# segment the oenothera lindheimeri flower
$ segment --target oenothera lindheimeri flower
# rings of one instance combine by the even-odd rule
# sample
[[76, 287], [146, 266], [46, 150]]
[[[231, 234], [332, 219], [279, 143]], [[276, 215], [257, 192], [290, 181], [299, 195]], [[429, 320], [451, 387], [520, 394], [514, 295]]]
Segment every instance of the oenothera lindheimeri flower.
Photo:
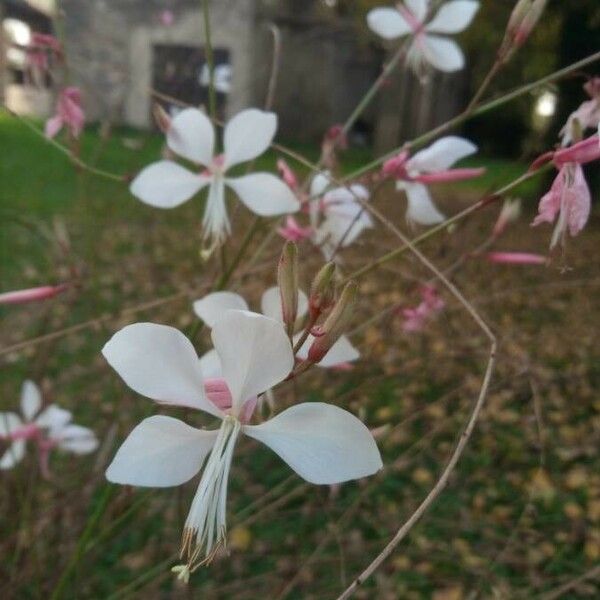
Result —
[[541, 198], [538, 208], [538, 214], [532, 223], [532, 227], [544, 223], [556, 223], [550, 243], [550, 248], [554, 248], [560, 239], [564, 246], [567, 232], [573, 237], [579, 234], [585, 226], [589, 218], [591, 207], [591, 194], [581, 165], [600, 159], [600, 134], [590, 137], [572, 146], [548, 153], [544, 155], [534, 162], [533, 168], [537, 167], [544, 162], [551, 159], [558, 170], [558, 174], [553, 183], [549, 192]]
[[566, 147], [575, 142], [580, 141], [583, 135], [587, 129], [595, 129], [600, 127], [600, 77], [594, 77], [584, 85], [584, 89], [590, 98], [590, 100], [584, 102], [569, 116], [565, 125], [560, 132], [562, 139], [562, 146]]
[[53, 286], [43, 286], [0, 293], [0, 304], [23, 304], [50, 299], [63, 292], [69, 287], [66, 283]]
[[[195, 313], [208, 327], [213, 328], [218, 321], [230, 310], [239, 310], [248, 311], [249, 307], [245, 299], [238, 294], [226, 291], [212, 293], [194, 302], [193, 307]], [[317, 366], [325, 368], [337, 368], [357, 360], [361, 355], [346, 336], [341, 336]], [[261, 299], [261, 310], [262, 314], [278, 322], [283, 323], [280, 293], [278, 287], [271, 287], [264, 292]], [[298, 319], [302, 319], [308, 314], [308, 298], [303, 291], [299, 289], [298, 300]], [[309, 335], [306, 342], [298, 352], [297, 357], [302, 360], [306, 360], [308, 356], [308, 351], [314, 339], [313, 335]], [[294, 340], [298, 340], [301, 334], [296, 334]], [[214, 355], [207, 359], [214, 361]]]
[[68, 411], [52, 404], [41, 410], [42, 404], [40, 389], [32, 381], [26, 380], [22, 387], [20, 403], [21, 411], [21, 416], [13, 412], [0, 413], [0, 439], [10, 444], [0, 459], [0, 469], [10, 469], [24, 458], [26, 441], [36, 442], [38, 448], [41, 469], [44, 476], [49, 475], [48, 462], [50, 451], [55, 448], [79, 454], [85, 454], [93, 451], [98, 447], [98, 442], [93, 432], [89, 429], [72, 423], [72, 414]]
[[147, 418], [133, 430], [118, 451], [105, 475], [112, 482], [139, 486], [168, 487], [183, 484], [204, 469], [185, 524], [181, 554], [186, 556], [186, 564], [173, 568], [184, 581], [200, 564], [210, 561], [226, 537], [226, 503], [228, 479], [235, 445], [239, 435], [243, 433], [267, 445], [304, 479], [314, 484], [332, 484], [360, 478], [374, 473], [382, 467], [381, 458], [372, 434], [358, 418], [335, 406], [317, 402], [297, 404], [259, 425], [250, 425], [247, 404], [255, 402], [256, 397], [285, 379], [293, 368], [294, 358], [290, 344], [281, 322], [248, 311], [230, 310], [212, 327], [212, 340], [220, 361], [224, 380], [229, 394], [229, 407], [223, 409], [212, 402], [206, 392], [199, 360], [192, 344], [181, 332], [168, 326], [145, 323], [130, 325], [115, 334], [103, 349], [104, 356], [131, 389], [160, 403], [197, 409], [219, 419], [221, 423], [217, 430], [196, 429], [177, 419], [160, 415]]
[[368, 13], [367, 22], [371, 30], [386, 40], [390, 40], [409, 35], [413, 36], [406, 60], [417, 73], [421, 72], [425, 61], [441, 71], [452, 72], [464, 69], [465, 61], [463, 52], [456, 42], [442, 34], [455, 34], [463, 31], [469, 26], [479, 7], [479, 2], [472, 0], [452, 0], [442, 5], [432, 19], [428, 21], [431, 4], [428, 0], [406, 0], [397, 3], [395, 8], [375, 8]]
[[477, 152], [477, 146], [468, 140], [455, 136], [448, 136], [440, 139], [427, 148], [418, 152], [412, 157], [405, 151], [385, 162], [382, 169], [382, 174], [397, 180], [396, 189], [406, 191], [408, 204], [406, 217], [409, 222], [424, 225], [431, 225], [439, 223], [445, 220], [444, 215], [437, 209], [425, 184], [460, 181], [477, 177], [483, 174], [486, 169], [480, 168], [472, 168], [450, 169], [452, 165], [458, 161]]
[[404, 319], [402, 327], [407, 332], [414, 332], [422, 330], [428, 321], [434, 318], [445, 307], [445, 303], [434, 286], [430, 285], [423, 285], [420, 291], [422, 300], [415, 308], [402, 308], [402, 315]]
[[130, 186], [131, 193], [150, 206], [166, 209], [177, 207], [208, 186], [208, 192], [203, 221], [204, 237], [209, 239], [215, 244], [220, 244], [230, 232], [230, 225], [225, 202], [225, 187], [231, 188], [242, 202], [253, 212], [261, 216], [273, 216], [296, 212], [299, 208], [299, 203], [290, 189], [277, 176], [262, 172], [233, 177], [226, 176], [228, 171], [238, 164], [252, 160], [265, 152], [271, 143], [277, 127], [277, 118], [275, 114], [255, 109], [244, 110], [231, 119], [225, 127], [223, 139], [224, 153], [215, 155], [215, 133], [212, 123], [204, 113], [194, 108], [189, 108], [182, 111], [171, 120], [166, 135], [167, 146], [176, 154], [200, 166], [199, 172], [193, 172], [170, 160], [164, 160], [151, 164], [140, 172]]
[[331, 260], [338, 248], [346, 247], [353, 243], [364, 230], [373, 226], [372, 219], [361, 203], [369, 200], [369, 193], [366, 187], [360, 184], [353, 184], [347, 187], [336, 187], [330, 190], [331, 182], [328, 172], [322, 172], [317, 174], [312, 180], [310, 188], [309, 211], [310, 221], [313, 232], [312, 240], [321, 250], [326, 260]]
[[82, 107], [82, 97], [81, 90], [76, 87], [67, 87], [61, 91], [57, 101], [55, 115], [47, 120], [45, 126], [45, 135], [49, 138], [55, 137], [64, 126], [68, 129], [72, 137], [77, 138], [79, 137], [83, 129], [85, 121], [85, 114]]

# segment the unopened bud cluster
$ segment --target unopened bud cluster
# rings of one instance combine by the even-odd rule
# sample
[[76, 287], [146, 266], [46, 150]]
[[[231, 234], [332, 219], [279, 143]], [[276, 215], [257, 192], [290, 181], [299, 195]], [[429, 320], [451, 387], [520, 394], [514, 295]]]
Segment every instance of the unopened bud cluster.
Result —
[[498, 55], [500, 61], [506, 62], [511, 58], [515, 51], [521, 47], [529, 37], [540, 19], [546, 6], [547, 0], [518, 0], [511, 14], [503, 41], [500, 48]]

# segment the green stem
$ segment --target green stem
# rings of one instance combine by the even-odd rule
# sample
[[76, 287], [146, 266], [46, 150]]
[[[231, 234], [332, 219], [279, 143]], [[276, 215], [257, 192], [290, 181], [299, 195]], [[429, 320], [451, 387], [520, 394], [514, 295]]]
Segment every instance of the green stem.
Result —
[[205, 35], [205, 49], [206, 61], [209, 71], [209, 114], [213, 120], [216, 116], [216, 109], [217, 105], [216, 100], [216, 93], [214, 85], [214, 59], [211, 38], [210, 13], [210, 0], [202, 0], [203, 15]]

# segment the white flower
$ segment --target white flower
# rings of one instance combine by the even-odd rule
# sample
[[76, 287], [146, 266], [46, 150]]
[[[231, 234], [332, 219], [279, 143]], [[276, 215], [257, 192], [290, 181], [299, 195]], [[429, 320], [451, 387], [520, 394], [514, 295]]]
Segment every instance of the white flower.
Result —
[[276, 114], [253, 109], [244, 110], [231, 119], [224, 129], [224, 154], [215, 156], [215, 131], [208, 117], [198, 109], [188, 108], [178, 113], [172, 120], [166, 134], [167, 143], [170, 149], [181, 157], [201, 166], [201, 171], [197, 173], [192, 172], [172, 161], [164, 160], [151, 164], [140, 172], [130, 186], [131, 193], [145, 203], [158, 208], [173, 208], [188, 200], [204, 187], [209, 186], [203, 221], [204, 236], [216, 244], [221, 243], [231, 230], [225, 203], [225, 186], [229, 187], [250, 210], [261, 216], [272, 216], [295, 212], [299, 209], [299, 203], [291, 190], [275, 175], [260, 172], [236, 177], [226, 177], [226, 172], [233, 166], [254, 159], [267, 150], [274, 136], [277, 126]]
[[40, 390], [34, 382], [27, 380], [23, 383], [20, 402], [22, 417], [12, 412], [0, 413], [0, 437], [10, 442], [10, 446], [0, 459], [0, 469], [10, 469], [23, 459], [25, 452], [25, 445], [28, 440], [35, 441], [38, 445], [42, 470], [45, 475], [49, 450], [55, 447], [78, 454], [85, 454], [93, 451], [98, 447], [98, 442], [94, 434], [90, 429], [73, 424], [71, 412], [54, 405], [50, 405], [40, 412], [42, 403]]
[[[214, 69], [214, 87], [216, 91], [227, 95], [231, 91], [232, 69], [230, 64], [222, 64], [220, 65], [216, 65]], [[199, 80], [201, 85], [208, 88], [210, 84], [210, 71], [208, 64], [204, 64], [202, 68]]]
[[364, 229], [373, 227], [373, 223], [369, 214], [358, 200], [367, 201], [370, 194], [364, 185], [354, 184], [347, 187], [339, 187], [326, 191], [330, 185], [331, 181], [327, 172], [316, 174], [311, 183], [310, 192], [309, 209], [310, 221], [313, 231], [312, 242], [320, 248], [326, 260], [331, 260], [338, 246], [342, 248], [350, 245], [357, 239]]
[[431, 20], [425, 24], [429, 11], [429, 0], [404, 0], [404, 3], [399, 2], [396, 8], [375, 8], [368, 13], [367, 22], [371, 30], [383, 38], [389, 40], [412, 34], [414, 39], [409, 49], [407, 59], [417, 73], [421, 70], [422, 63], [426, 61], [439, 70], [447, 72], [454, 72], [464, 68], [465, 60], [461, 48], [450, 38], [435, 34], [455, 34], [461, 32], [468, 27], [479, 8], [479, 2], [472, 0], [452, 0], [442, 5]]
[[[249, 310], [248, 304], [242, 296], [232, 292], [224, 291], [220, 292], [214, 292], [194, 302], [193, 307], [197, 316], [201, 318], [208, 327], [212, 328], [215, 324], [227, 311], [232, 309], [243, 310]], [[325, 356], [316, 366], [326, 368], [339, 366], [357, 360], [360, 354], [347, 337], [342, 335]], [[261, 312], [266, 316], [283, 323], [280, 295], [279, 288], [275, 286], [265, 291], [262, 296], [261, 303]], [[209, 370], [202, 373], [207, 377], [219, 377], [219, 371], [216, 364], [214, 355], [212, 350], [201, 358], [210, 365]], [[308, 299], [305, 293], [299, 289], [298, 306], [298, 319], [304, 318], [308, 311]], [[297, 357], [302, 360], [306, 360], [308, 356], [308, 350], [315, 338], [310, 334], [306, 341], [298, 352]], [[295, 342], [300, 338], [301, 332], [295, 336]]]
[[244, 311], [231, 310], [216, 322], [212, 330], [212, 339], [231, 398], [231, 408], [225, 412], [209, 401], [205, 392], [200, 363], [192, 344], [182, 333], [171, 327], [147, 323], [130, 325], [115, 334], [102, 350], [105, 358], [133, 390], [163, 404], [196, 408], [220, 419], [221, 424], [218, 430], [196, 429], [174, 418], [158, 415], [145, 419], [130, 434], [118, 451], [105, 475], [112, 482], [139, 486], [166, 487], [184, 484], [204, 468], [184, 529], [182, 551], [187, 557], [187, 564], [174, 568], [184, 580], [202, 563], [210, 560], [226, 536], [226, 504], [228, 477], [236, 440], [243, 433], [267, 445], [304, 479], [315, 484], [339, 483], [373, 474], [382, 467], [380, 455], [372, 435], [363, 423], [351, 414], [335, 406], [315, 402], [295, 405], [260, 425], [249, 425], [243, 414], [247, 402], [285, 379], [292, 369], [294, 360], [289, 341], [281, 323], [264, 316]]

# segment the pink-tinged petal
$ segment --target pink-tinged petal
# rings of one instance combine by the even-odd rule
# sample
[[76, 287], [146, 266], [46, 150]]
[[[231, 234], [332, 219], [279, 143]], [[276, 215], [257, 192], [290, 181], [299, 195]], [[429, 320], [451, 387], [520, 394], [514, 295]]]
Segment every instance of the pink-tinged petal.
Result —
[[209, 400], [222, 411], [226, 411], [232, 407], [232, 397], [226, 382], [223, 378], [207, 378], [204, 383], [205, 391]]
[[91, 453], [97, 449], [99, 444], [94, 432], [89, 428], [73, 424], [70, 424], [61, 430], [56, 440], [57, 444], [60, 449], [80, 455]]
[[183, 484], [199, 472], [205, 459], [213, 448], [219, 430], [209, 431], [196, 429], [174, 418], [159, 415], [145, 419], [132, 431], [117, 452], [106, 472], [107, 479], [113, 483], [149, 487], [169, 487]]
[[222, 366], [216, 350], [212, 349], [200, 357], [200, 367], [204, 380], [212, 378], [222, 378]]
[[296, 175], [285, 160], [281, 158], [277, 160], [277, 168], [283, 181], [295, 192], [299, 187], [298, 181]]
[[514, 252], [491, 252], [486, 255], [486, 257], [489, 261], [494, 263], [505, 264], [530, 265], [541, 265], [547, 263], [547, 257], [537, 254]]
[[139, 323], [127, 326], [116, 333], [105, 345], [102, 352], [107, 361], [117, 372], [129, 387], [136, 392], [160, 403], [198, 409], [220, 417], [222, 413], [205, 397], [203, 380], [199, 360], [192, 344], [186, 336], [176, 329], [168, 326], [149, 323]]
[[430, 64], [439, 70], [445, 72], [455, 72], [463, 69], [465, 65], [465, 60], [464, 55], [461, 49], [455, 41], [447, 38], [426, 34], [423, 40], [423, 47], [422, 51], [425, 58]]
[[565, 186], [565, 173], [562, 169], [556, 177], [550, 189], [541, 199], [538, 206], [538, 213], [531, 225], [536, 226], [542, 223], [552, 223], [555, 219], [559, 212], [561, 207], [561, 199]]
[[438, 313], [444, 309], [445, 303], [434, 286], [428, 285], [423, 285], [420, 290], [422, 301], [415, 307], [402, 309], [400, 314], [402, 315], [403, 319], [402, 327], [404, 331], [409, 332], [421, 331], [429, 321], [435, 317]]
[[243, 427], [244, 433], [268, 446], [286, 462], [294, 471], [308, 482], [316, 484], [330, 484], [339, 483], [372, 475], [382, 468], [381, 456], [371, 433], [361, 421], [348, 412], [336, 406], [316, 402], [295, 405], [262, 424], [254, 426], [247, 425]]
[[31, 302], [47, 300], [54, 297], [68, 289], [67, 283], [55, 286], [44, 286], [13, 291], [0, 294], [0, 304], [23, 304]]
[[554, 153], [553, 160], [556, 166], [559, 168], [569, 163], [585, 164], [600, 159], [600, 135], [594, 135], [572, 146], [559, 150]]
[[208, 327], [212, 328], [217, 321], [225, 315], [228, 310], [249, 310], [247, 303], [239, 294], [227, 291], [220, 291], [211, 293], [204, 297], [194, 302], [193, 307], [195, 313]]
[[426, 184], [434, 183], [453, 182], [467, 180], [479, 177], [485, 173], [486, 169], [484, 168], [466, 168], [462, 169], [454, 169], [432, 173], [421, 174], [412, 178], [416, 181]]
[[286, 378], [294, 366], [294, 359], [290, 343], [282, 323], [258, 314], [245, 311], [229, 310], [214, 326], [212, 330], [213, 344], [221, 360], [223, 376], [227, 383], [233, 399], [233, 414], [238, 414], [244, 402], [251, 397], [261, 394]]
[[477, 152], [477, 146], [467, 139], [456, 136], [447, 136], [441, 138], [425, 149], [418, 152], [408, 161], [407, 166], [409, 172], [414, 170], [420, 173], [433, 173], [447, 170], [458, 161]]
[[445, 217], [437, 208], [433, 202], [428, 190], [423, 184], [418, 183], [404, 182], [401, 187], [405, 190], [407, 197], [407, 205], [406, 218], [408, 222], [426, 226], [440, 223], [444, 221]]
[[404, 3], [408, 9], [412, 14], [417, 21], [423, 22], [427, 14], [429, 7], [429, 0], [404, 0]]
[[169, 148], [178, 155], [191, 161], [209, 167], [213, 159], [215, 136], [213, 125], [207, 116], [200, 110], [193, 108], [187, 108], [178, 113], [171, 121], [166, 137]]
[[256, 109], [248, 109], [242, 111], [233, 117], [227, 124], [224, 131], [224, 170], [234, 165], [254, 159], [264, 153], [272, 143], [277, 127], [277, 114]]
[[35, 416], [40, 410], [42, 403], [41, 393], [37, 385], [32, 380], [25, 380], [22, 386], [20, 402], [21, 408], [21, 412], [26, 421], [32, 421]]
[[384, 39], [389, 40], [403, 36], [411, 32], [412, 28], [402, 15], [396, 9], [390, 8], [374, 8], [367, 15], [367, 24], [372, 31]]
[[589, 218], [591, 207], [591, 194], [581, 167], [578, 163], [574, 168], [574, 173], [572, 173], [572, 180], [568, 188], [565, 200], [566, 220], [570, 235], [575, 236], [580, 233], [585, 226]]
[[452, 34], [461, 32], [469, 26], [479, 8], [479, 2], [472, 0], [452, 0], [441, 6], [434, 18], [427, 24], [426, 30], [433, 33]]
[[45, 136], [48, 138], [53, 138], [59, 133], [63, 126], [63, 121], [62, 116], [56, 115], [47, 119], [45, 126]]
[[171, 161], [163, 160], [152, 164], [142, 170], [133, 181], [130, 186], [131, 193], [143, 202], [153, 207], [167, 209], [174, 208], [187, 201], [210, 182], [212, 178], [193, 173]]
[[289, 241], [298, 242], [309, 238], [313, 235], [313, 231], [312, 227], [301, 227], [293, 216], [286, 217], [285, 226], [277, 229], [277, 232], [285, 239]]
[[246, 207], [256, 214], [262, 216], [274, 216], [296, 212], [300, 209], [300, 204], [295, 195], [287, 185], [272, 174], [266, 173], [255, 173], [235, 178], [229, 178], [225, 180], [226, 185], [232, 188]]

